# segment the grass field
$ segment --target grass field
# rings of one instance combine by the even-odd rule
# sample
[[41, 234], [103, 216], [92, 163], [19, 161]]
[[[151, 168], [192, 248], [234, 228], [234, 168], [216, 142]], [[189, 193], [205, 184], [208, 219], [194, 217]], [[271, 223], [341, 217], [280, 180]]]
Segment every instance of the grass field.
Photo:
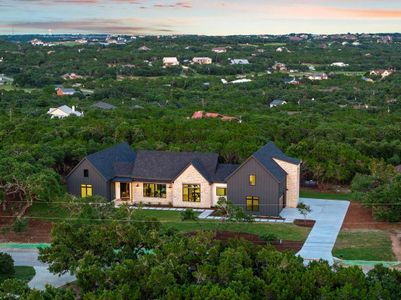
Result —
[[279, 224], [243, 223], [224, 223], [220, 221], [209, 220], [189, 221], [181, 221], [181, 217], [180, 212], [174, 211], [141, 210], [136, 213], [142, 216], [155, 217], [166, 226], [173, 227], [183, 232], [188, 232], [196, 230], [214, 230], [231, 231], [249, 233], [259, 235], [264, 235], [270, 233], [274, 233], [279, 239], [299, 241], [305, 240], [311, 229], [290, 224]]
[[334, 193], [328, 193], [322, 192], [306, 189], [301, 189], [300, 193], [300, 197], [305, 198], [313, 198], [322, 199], [341, 200], [350, 200], [350, 194]]
[[344, 230], [340, 232], [333, 250], [333, 255], [336, 257], [351, 260], [383, 261], [394, 261], [395, 257], [392, 251], [392, 244], [390, 238], [389, 233], [379, 230]]
[[64, 218], [69, 217], [69, 213], [67, 212], [65, 208], [64, 208], [59, 205], [48, 203], [34, 203], [29, 209], [27, 216], [29, 217], [46, 220], [54, 222], [64, 221]]
[[13, 85], [5, 84], [7, 85], [0, 85], [0, 92], [1, 90], [8, 91], [17, 90], [24, 91], [28, 93], [30, 93], [34, 90], [36, 89], [23, 88], [17, 87]]
[[[26, 282], [29, 282], [35, 275], [36, 274], [34, 268], [29, 266], [16, 266], [15, 269], [15, 273], [13, 277], [11, 278], [15, 278]], [[9, 278], [0, 275], [0, 283]]]

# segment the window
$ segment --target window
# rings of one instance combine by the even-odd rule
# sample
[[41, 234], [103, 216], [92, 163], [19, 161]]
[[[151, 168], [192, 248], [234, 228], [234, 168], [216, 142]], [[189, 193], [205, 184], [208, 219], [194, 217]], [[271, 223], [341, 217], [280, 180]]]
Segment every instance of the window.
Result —
[[125, 183], [121, 182], [120, 185], [120, 195], [121, 199], [126, 199], [124, 200], [130, 199], [130, 185], [129, 183]]
[[259, 211], [259, 197], [251, 196], [247, 196], [246, 199], [246, 210], [251, 211]]
[[227, 189], [222, 187], [216, 187], [216, 196], [223, 197], [225, 197], [227, 194]]
[[83, 171], [84, 177], [89, 177], [89, 170], [88, 169], [84, 169]]
[[166, 198], [166, 184], [146, 183], [144, 183], [143, 186], [143, 196], [146, 197]]
[[201, 200], [201, 196], [200, 185], [198, 184], [183, 184], [183, 201], [190, 202], [200, 202]]
[[252, 174], [253, 175], [249, 175], [249, 185], [254, 186], [256, 185], [256, 175]]
[[83, 198], [87, 197], [91, 197], [93, 193], [93, 189], [92, 185], [86, 184], [81, 184], [81, 197]]

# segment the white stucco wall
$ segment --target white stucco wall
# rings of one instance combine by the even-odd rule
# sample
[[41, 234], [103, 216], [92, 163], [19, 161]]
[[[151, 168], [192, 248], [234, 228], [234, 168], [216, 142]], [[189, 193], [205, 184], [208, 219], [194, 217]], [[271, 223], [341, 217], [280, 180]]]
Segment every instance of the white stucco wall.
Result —
[[[143, 187], [144, 183], [142, 182], [135, 182], [133, 183], [134, 187], [133, 199], [134, 203], [143, 203], [143, 205], [149, 205], [147, 204], [156, 205], [168, 205], [173, 202], [172, 197], [173, 199], [173, 189], [169, 186], [173, 186], [170, 184], [166, 184], [166, 198], [150, 197], [144, 197], [143, 194]], [[148, 182], [151, 183], [153, 182]]]
[[227, 188], [227, 184], [223, 183], [215, 183], [213, 184], [212, 185], [211, 191], [212, 199], [212, 206], [216, 206], [218, 201], [220, 197], [216, 195], [216, 188], [219, 187], [223, 188]]

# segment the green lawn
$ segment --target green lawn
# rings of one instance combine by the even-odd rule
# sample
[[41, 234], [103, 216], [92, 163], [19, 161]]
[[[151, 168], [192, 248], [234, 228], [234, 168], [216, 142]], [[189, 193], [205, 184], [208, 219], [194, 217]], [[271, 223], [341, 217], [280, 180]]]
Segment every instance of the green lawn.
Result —
[[34, 203], [29, 209], [27, 216], [29, 217], [47, 220], [54, 222], [62, 221], [64, 218], [69, 217], [69, 213], [65, 210], [67, 209], [63, 207], [58, 204], [44, 203]]
[[174, 211], [141, 210], [141, 211], [136, 212], [142, 216], [155, 217], [166, 226], [173, 227], [183, 232], [188, 232], [196, 230], [217, 230], [241, 232], [262, 235], [270, 233], [274, 233], [279, 239], [299, 241], [305, 240], [311, 228], [300, 227], [292, 224], [283, 224], [241, 223], [224, 223], [220, 221], [209, 220], [189, 221], [181, 221], [181, 217], [180, 212]]
[[[26, 282], [29, 282], [35, 275], [36, 274], [34, 268], [29, 266], [16, 266], [15, 269], [15, 273], [13, 277], [11, 278], [15, 278]], [[0, 275], [0, 283], [8, 278]]]
[[344, 230], [340, 232], [333, 250], [333, 256], [349, 260], [385, 261], [394, 261], [395, 257], [392, 251], [392, 245], [389, 233], [379, 230]]
[[5, 85], [0, 85], [0, 91], [3, 90], [8, 91], [17, 90], [21, 90], [25, 92], [30, 93], [34, 90], [36, 89], [32, 88], [22, 88], [14, 86], [14, 85], [7, 84]]
[[300, 197], [305, 198], [312, 198], [323, 199], [342, 200], [350, 200], [351, 195], [350, 194], [336, 193], [329, 193], [321, 192], [313, 190], [307, 189], [301, 189], [300, 193]]

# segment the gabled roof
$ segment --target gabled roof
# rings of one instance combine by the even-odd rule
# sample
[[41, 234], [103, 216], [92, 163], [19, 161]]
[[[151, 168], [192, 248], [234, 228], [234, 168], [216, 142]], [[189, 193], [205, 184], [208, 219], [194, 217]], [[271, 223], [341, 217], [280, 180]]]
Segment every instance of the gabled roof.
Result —
[[68, 106], [66, 105], [62, 105], [62, 106], [55, 108], [50, 108], [48, 112], [48, 114], [53, 114], [58, 110], [62, 111], [63, 112], [67, 115], [72, 115], [81, 116], [82, 114], [81, 112], [74, 110]]
[[279, 105], [286, 104], [287, 102], [283, 100], [277, 99], [273, 100], [270, 104], [271, 105]]
[[206, 179], [213, 179], [218, 163], [218, 155], [214, 153], [184, 152], [151, 151], [142, 150], [137, 152], [137, 156], [131, 176], [135, 179], [140, 180], [162, 180], [170, 182], [174, 180], [183, 170], [187, 168], [189, 164], [193, 164]]
[[118, 173], [126, 171], [126, 169], [122, 170], [117, 170], [116, 167], [119, 164], [127, 164], [131, 163], [131, 170], [136, 157], [136, 153], [132, 149], [127, 143], [122, 143], [92, 154], [87, 156], [86, 159], [93, 164], [93, 165], [102, 175], [106, 180], [110, 180], [117, 175], [120, 175]]
[[284, 179], [287, 174], [274, 160], [275, 159], [281, 160], [289, 163], [296, 164], [296, 165], [300, 164], [300, 160], [287, 156], [273, 143], [269, 141], [265, 146], [261, 148], [252, 155], [255, 159], [259, 162], [280, 182]]
[[92, 105], [92, 106], [97, 108], [109, 110], [109, 109], [113, 109], [117, 108], [113, 105], [105, 102], [99, 101]]
[[240, 165], [236, 164], [219, 164], [217, 167], [217, 169], [214, 176], [213, 182], [224, 183], [226, 182], [226, 178], [236, 170]]

